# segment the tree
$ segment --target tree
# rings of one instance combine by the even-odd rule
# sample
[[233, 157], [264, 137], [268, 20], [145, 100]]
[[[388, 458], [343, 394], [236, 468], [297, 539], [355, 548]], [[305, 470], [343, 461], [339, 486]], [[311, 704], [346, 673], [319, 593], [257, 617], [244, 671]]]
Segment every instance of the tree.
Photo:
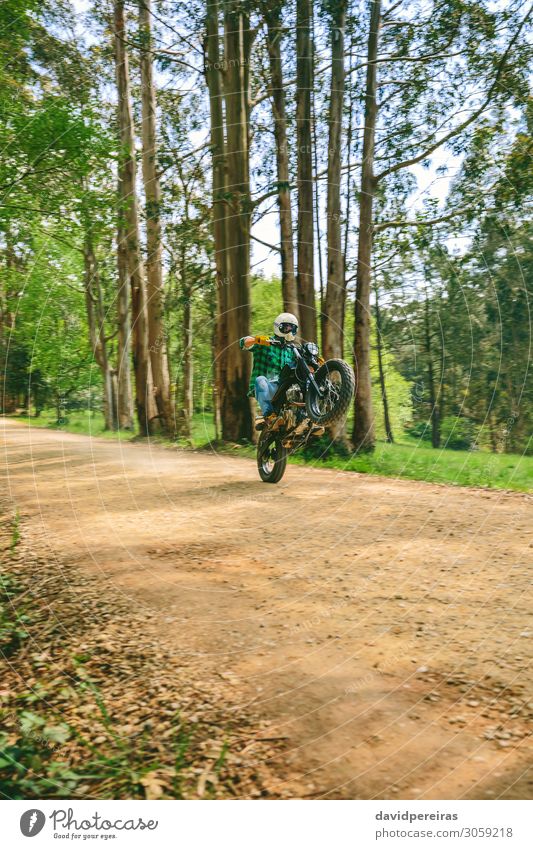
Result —
[[142, 107], [143, 175], [146, 206], [146, 241], [147, 255], [146, 268], [147, 290], [148, 342], [154, 394], [162, 432], [169, 438], [175, 435], [175, 423], [168, 368], [166, 330], [164, 324], [164, 298], [162, 252], [161, 201], [161, 189], [157, 161], [156, 94], [153, 76], [153, 47], [151, 31], [151, 0], [139, 0], [139, 19], [141, 50], [140, 67], [141, 73]]
[[215, 425], [217, 434], [222, 433], [222, 419], [221, 402], [227, 377], [227, 359], [228, 341], [227, 318], [227, 295], [229, 280], [228, 261], [227, 214], [227, 162], [224, 130], [222, 60], [220, 54], [219, 9], [217, 0], [207, 0], [206, 13], [206, 37], [204, 45], [204, 67], [209, 96], [210, 118], [210, 143], [212, 162], [212, 222], [214, 245], [217, 301], [216, 307], [217, 319], [214, 369], [215, 375]]
[[238, 0], [226, 0], [224, 16], [226, 53], [225, 62], [224, 94], [226, 113], [226, 144], [229, 214], [227, 237], [228, 278], [226, 308], [226, 328], [228, 343], [226, 362], [226, 375], [222, 399], [222, 433], [224, 439], [236, 441], [252, 438], [251, 408], [247, 396], [250, 363], [239, 348], [238, 339], [249, 332], [251, 312], [250, 307], [250, 235], [252, 203], [250, 193], [249, 150], [249, 70], [253, 33], [243, 4]]
[[267, 28], [267, 45], [270, 68], [269, 90], [272, 102], [276, 151], [281, 263], [283, 309], [298, 316], [299, 311], [294, 259], [293, 228], [290, 187], [289, 164], [289, 144], [288, 140], [285, 95], [281, 54], [281, 45], [283, 32], [281, 19], [283, 3], [277, 0], [273, 3], [269, 1], [262, 6]]
[[379, 381], [383, 411], [383, 417], [386, 441], [390, 443], [394, 443], [392, 428], [389, 411], [389, 405], [386, 384], [383, 351], [383, 337], [380, 306], [379, 301], [379, 290], [377, 284], [374, 288], [375, 292], [375, 307], [376, 329], [376, 346], [378, 363]]
[[353, 431], [353, 444], [358, 449], [373, 449], [375, 442], [374, 417], [372, 403], [370, 368], [370, 299], [373, 223], [373, 198], [375, 190], [374, 155], [377, 112], [377, 76], [378, 34], [381, 21], [381, 0], [373, 0], [370, 19], [367, 56], [364, 123], [363, 156], [361, 178], [360, 213], [356, 287], [355, 314], [354, 358], [356, 369], [356, 382]]
[[346, 20], [346, 0], [331, 0], [329, 7], [331, 23], [331, 77], [328, 119], [329, 137], [328, 141], [327, 202], [327, 283], [325, 303], [322, 319], [322, 344], [323, 354], [326, 359], [342, 357], [343, 349], [343, 333], [345, 290], [345, 280], [341, 230], [341, 161], [344, 84], [344, 32]]
[[[125, 230], [121, 212], [119, 207], [119, 220], [116, 232], [116, 245], [118, 284], [117, 293], [117, 330], [118, 342], [117, 365], [117, 409], [118, 427], [122, 430], [133, 430], [133, 403], [132, 399], [130, 366], [131, 348], [130, 295], [130, 288]], [[119, 204], [122, 199], [122, 189], [119, 182], [118, 191]]]
[[144, 268], [140, 247], [138, 204], [136, 192], [136, 175], [135, 142], [130, 86], [128, 53], [126, 47], [128, 40], [125, 17], [124, 0], [114, 0], [114, 33], [116, 81], [118, 100], [118, 123], [121, 148], [119, 166], [119, 213], [121, 220], [118, 232], [123, 236], [124, 253], [131, 290], [131, 311], [135, 381], [136, 413], [141, 434], [147, 436], [152, 430], [153, 407], [150, 360], [149, 352], [147, 303]]
[[316, 310], [314, 282], [314, 214], [311, 97], [313, 82], [313, 62], [311, 36], [312, 0], [296, 0], [296, 51], [297, 153], [298, 220], [297, 231], [297, 280], [300, 320], [300, 333], [303, 338], [309, 340], [317, 340]]
[[84, 237], [83, 254], [85, 270], [85, 297], [90, 344], [96, 361], [102, 373], [103, 387], [103, 406], [105, 429], [114, 430], [118, 427], [118, 414], [112, 368], [109, 361], [108, 340], [106, 333], [104, 298], [99, 266], [94, 247], [93, 234], [90, 219], [86, 215], [84, 223], [85, 232]]

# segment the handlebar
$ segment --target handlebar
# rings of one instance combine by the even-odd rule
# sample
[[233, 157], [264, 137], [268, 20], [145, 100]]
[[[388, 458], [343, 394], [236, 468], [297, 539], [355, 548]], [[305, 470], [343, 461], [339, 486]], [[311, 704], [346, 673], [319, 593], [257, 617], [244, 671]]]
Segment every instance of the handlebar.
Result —
[[291, 344], [284, 341], [275, 339], [271, 339], [266, 336], [255, 336], [254, 339], [254, 344], [267, 347], [274, 346], [278, 346], [280, 347], [286, 344]]

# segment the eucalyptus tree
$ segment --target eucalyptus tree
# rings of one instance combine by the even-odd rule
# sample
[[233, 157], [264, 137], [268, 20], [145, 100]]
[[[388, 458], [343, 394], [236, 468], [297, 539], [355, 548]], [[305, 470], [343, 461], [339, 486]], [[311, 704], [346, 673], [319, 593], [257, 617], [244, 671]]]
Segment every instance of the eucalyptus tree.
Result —
[[[142, 435], [149, 435], [153, 426], [154, 411], [148, 333], [148, 320], [145, 272], [141, 250], [136, 176], [135, 137], [132, 108], [128, 48], [128, 36], [124, 0], [114, 0], [114, 30], [115, 62], [120, 146], [118, 190], [120, 223], [119, 229], [124, 247], [124, 257], [131, 288], [131, 312], [136, 411], [139, 428]], [[120, 362], [121, 368], [129, 368], [129, 364], [123, 351]]]
[[218, 345], [216, 308], [219, 282], [213, 270], [214, 258], [214, 243], [212, 223], [212, 197], [209, 193], [209, 160], [212, 155], [209, 143], [191, 151], [188, 147], [188, 138], [202, 120], [202, 101], [199, 93], [184, 100], [178, 91], [162, 91], [159, 100], [161, 112], [161, 179], [165, 203], [162, 209], [165, 224], [163, 246], [167, 269], [165, 307], [176, 401], [176, 424], [178, 436], [189, 439], [192, 433], [192, 416], [200, 398], [203, 407], [213, 409], [215, 421], [218, 398], [218, 388], [215, 380]]
[[161, 189], [158, 167], [157, 110], [157, 100], [153, 69], [153, 40], [152, 35], [151, 0], [139, 0], [139, 25], [142, 116], [142, 142], [143, 146], [142, 169], [144, 186], [146, 217], [146, 282], [148, 337], [148, 346], [152, 375], [154, 396], [162, 433], [171, 438], [175, 432], [175, 419], [171, 394], [168, 364], [166, 332], [164, 322], [164, 290], [162, 252]]
[[250, 188], [250, 131], [250, 59], [254, 35], [247, 6], [239, 0], [226, 0], [224, 11], [225, 52], [224, 61], [224, 94], [226, 129], [227, 187], [229, 210], [227, 234], [228, 283], [226, 309], [226, 323], [228, 342], [226, 361], [227, 370], [222, 401], [222, 430], [224, 438], [236, 441], [253, 437], [250, 405], [247, 397], [249, 364], [239, 348], [238, 339], [249, 332], [251, 315], [250, 290], [250, 237], [252, 204]]
[[346, 0], [329, 0], [327, 5], [330, 21], [331, 63], [330, 92], [328, 117], [327, 211], [327, 284], [324, 308], [322, 318], [322, 346], [324, 357], [328, 359], [342, 356], [343, 350], [342, 344], [345, 292], [345, 273], [342, 243], [341, 198], [341, 173], [344, 100], [345, 50]]
[[287, 112], [282, 59], [282, 42], [284, 34], [283, 13], [284, 3], [280, 0], [267, 0], [262, 6], [262, 12], [267, 28], [267, 46], [269, 61], [269, 74], [268, 87], [272, 105], [276, 154], [280, 241], [281, 274], [283, 305], [284, 310], [299, 316], [298, 294], [296, 282], [290, 183], [289, 158], [289, 144]]
[[303, 338], [310, 340], [317, 340], [314, 264], [314, 228], [313, 151], [311, 102], [313, 85], [313, 59], [311, 34], [313, 9], [312, 0], [296, 0], [296, 119], [298, 211], [297, 236], [297, 282], [300, 313], [300, 332]]
[[214, 390], [215, 407], [214, 414], [217, 435], [222, 429], [222, 418], [221, 403], [227, 376], [227, 365], [226, 361], [228, 346], [227, 323], [227, 294], [229, 281], [227, 247], [228, 208], [226, 203], [227, 183], [227, 170], [223, 94], [223, 71], [220, 41], [219, 6], [217, 0], [207, 0], [205, 20], [204, 65], [209, 98], [210, 122], [210, 146], [212, 162], [212, 176], [211, 197], [215, 268], [217, 317], [216, 338], [216, 350], [214, 354]]

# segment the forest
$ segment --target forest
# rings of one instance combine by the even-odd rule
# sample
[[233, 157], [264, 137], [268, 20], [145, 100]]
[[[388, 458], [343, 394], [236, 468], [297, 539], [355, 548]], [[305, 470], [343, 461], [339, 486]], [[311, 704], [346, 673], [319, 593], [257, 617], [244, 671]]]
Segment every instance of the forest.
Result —
[[[531, 800], [532, 238], [531, 0], [0, 0], [0, 396], [4, 480], [0, 498], [0, 799], [486, 800], [484, 827], [468, 829], [521, 843], [513, 818], [490, 819], [504, 800]], [[335, 361], [345, 386], [338, 391], [336, 417], [315, 415], [303, 394], [286, 399], [286, 432], [248, 395], [252, 358], [241, 337], [270, 335], [281, 311], [297, 315], [300, 341], [317, 343], [323, 359]], [[191, 846], [272, 845], [281, 833], [269, 809], [267, 822], [195, 817]], [[334, 845], [334, 818], [300, 820], [294, 845]], [[319, 407], [319, 382], [330, 383], [314, 344], [306, 346], [311, 372], [290, 372]], [[161, 820], [159, 845], [183, 835], [188, 806], [172, 822]], [[42, 811], [18, 806], [6, 833], [33, 836], [23, 825]]]
[[64, 423], [77, 411], [86, 411], [108, 431], [191, 440], [199, 416], [213, 441], [235, 443], [252, 442], [254, 407], [246, 396], [251, 358], [238, 349], [240, 336], [271, 331], [273, 318], [283, 309], [299, 316], [301, 338], [319, 342], [324, 357], [344, 357], [356, 370], [355, 401], [344, 431], [334, 435], [340, 449], [371, 454], [379, 443], [415, 438], [428, 447], [530, 454], [533, 379], [530, 366], [533, 263], [530, 222], [533, 175], [531, 167], [533, 112], [530, 96], [530, 6], [520, 0], [415, 0], [356, 2], [352, 0], [130, 0], [4, 0], [0, 6], [0, 195], [0, 365], [3, 378], [1, 412]]

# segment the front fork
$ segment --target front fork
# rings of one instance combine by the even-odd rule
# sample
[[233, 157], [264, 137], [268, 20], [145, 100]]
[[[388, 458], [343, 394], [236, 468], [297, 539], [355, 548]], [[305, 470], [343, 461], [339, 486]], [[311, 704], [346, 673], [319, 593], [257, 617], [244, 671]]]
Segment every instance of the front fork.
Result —
[[312, 372], [308, 368], [308, 377], [306, 383], [306, 393], [311, 383], [320, 397], [324, 396], [326, 390], [325, 386], [321, 388], [317, 383]]

